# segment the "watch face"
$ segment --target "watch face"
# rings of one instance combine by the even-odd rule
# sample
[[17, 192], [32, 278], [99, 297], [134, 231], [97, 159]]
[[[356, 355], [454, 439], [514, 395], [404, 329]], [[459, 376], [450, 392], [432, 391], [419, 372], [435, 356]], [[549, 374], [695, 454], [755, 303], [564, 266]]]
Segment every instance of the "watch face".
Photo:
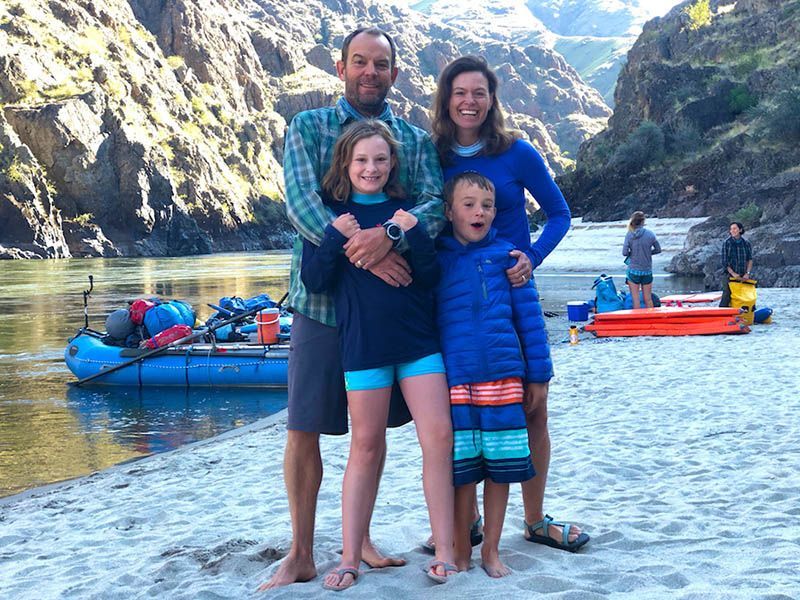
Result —
[[393, 241], [401, 239], [402, 233], [402, 229], [395, 223], [387, 224], [385, 228], [387, 233], [387, 237]]

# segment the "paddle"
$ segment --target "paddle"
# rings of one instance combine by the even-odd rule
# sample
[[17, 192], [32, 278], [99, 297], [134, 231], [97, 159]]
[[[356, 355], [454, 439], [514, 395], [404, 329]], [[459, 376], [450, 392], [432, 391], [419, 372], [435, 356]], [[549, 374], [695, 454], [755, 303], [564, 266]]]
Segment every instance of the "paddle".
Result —
[[260, 307], [250, 311], [242, 313], [208, 327], [204, 328], [164, 346], [150, 350], [131, 360], [119, 364], [84, 378], [72, 384], [76, 387], [107, 374], [121, 369], [161, 353], [172, 347], [182, 344], [202, 336], [219, 328], [236, 322], [253, 315], [260, 311]]

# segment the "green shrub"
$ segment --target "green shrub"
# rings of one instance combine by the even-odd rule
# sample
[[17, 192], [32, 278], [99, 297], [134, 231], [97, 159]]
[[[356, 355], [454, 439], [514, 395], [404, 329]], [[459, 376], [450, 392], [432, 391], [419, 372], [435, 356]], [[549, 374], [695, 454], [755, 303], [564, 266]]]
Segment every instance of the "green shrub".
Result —
[[748, 114], [758, 119], [760, 123], [761, 131], [764, 137], [768, 137], [778, 141], [795, 142], [800, 141], [800, 86], [794, 86], [777, 93], [770, 103], [764, 102], [749, 110]]
[[696, 31], [711, 23], [712, 17], [709, 0], [697, 0], [697, 2], [685, 8], [684, 11], [689, 17], [689, 24], [688, 26], [691, 31]]
[[74, 216], [71, 221], [81, 227], [85, 227], [89, 225], [94, 218], [94, 215], [91, 213], [85, 213]]
[[729, 106], [733, 114], [737, 115], [756, 105], [758, 101], [751, 93], [747, 86], [742, 84], [738, 84], [730, 91], [728, 99]]
[[609, 163], [613, 167], [620, 170], [622, 174], [632, 174], [640, 171], [647, 166], [660, 162], [665, 157], [665, 136], [660, 127], [651, 121], [643, 121], [629, 136], [627, 140], [617, 148]]
[[280, 225], [287, 229], [289, 228], [289, 222], [286, 216], [285, 205], [281, 202], [269, 198], [261, 195], [260, 199], [252, 204], [254, 222], [258, 225], [262, 225], [276, 226]]
[[175, 55], [171, 55], [166, 58], [166, 61], [169, 67], [174, 70], [179, 68], [185, 65], [185, 61], [181, 56]]
[[702, 136], [696, 127], [686, 123], [683, 123], [671, 129], [666, 136], [666, 146], [670, 154], [684, 154], [696, 151], [700, 146], [702, 142]]
[[746, 229], [758, 226], [763, 212], [763, 210], [753, 202], [752, 202], [729, 215], [730, 222], [740, 222], [744, 225]]

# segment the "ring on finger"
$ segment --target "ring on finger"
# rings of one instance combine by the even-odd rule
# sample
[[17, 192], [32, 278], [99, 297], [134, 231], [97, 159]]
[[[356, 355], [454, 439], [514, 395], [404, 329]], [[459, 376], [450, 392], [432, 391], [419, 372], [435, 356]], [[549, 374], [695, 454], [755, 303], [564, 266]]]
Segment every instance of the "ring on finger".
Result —
[[360, 260], [359, 259], [356, 263], [356, 265], [358, 268], [362, 268], [363, 266], [363, 262]]

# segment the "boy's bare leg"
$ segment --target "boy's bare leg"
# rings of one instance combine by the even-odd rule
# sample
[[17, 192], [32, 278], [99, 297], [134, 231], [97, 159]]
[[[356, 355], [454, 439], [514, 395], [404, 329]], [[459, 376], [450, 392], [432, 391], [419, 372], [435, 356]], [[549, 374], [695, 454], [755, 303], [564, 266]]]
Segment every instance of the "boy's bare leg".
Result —
[[455, 487], [454, 543], [454, 559], [459, 571], [467, 571], [470, 567], [472, 548], [470, 541], [470, 528], [473, 521], [474, 500], [476, 496], [476, 484], [472, 483]]
[[484, 539], [481, 549], [482, 565], [489, 577], [498, 578], [508, 575], [512, 572], [499, 558], [499, 543], [502, 531], [508, 499], [509, 484], [496, 483], [486, 478], [484, 485]]
[[319, 434], [294, 430], [288, 430], [284, 459], [284, 477], [289, 505], [293, 539], [290, 551], [270, 580], [259, 587], [259, 591], [270, 589], [313, 579], [317, 574], [313, 558], [313, 542], [317, 499], [323, 473], [319, 443]]

